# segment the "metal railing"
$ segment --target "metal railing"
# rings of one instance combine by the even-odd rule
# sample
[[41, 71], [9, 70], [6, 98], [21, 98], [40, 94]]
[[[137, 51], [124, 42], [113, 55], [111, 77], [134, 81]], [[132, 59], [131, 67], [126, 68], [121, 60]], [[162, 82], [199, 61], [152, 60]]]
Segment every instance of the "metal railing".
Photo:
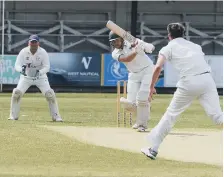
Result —
[[[27, 37], [32, 33], [37, 33], [41, 38], [42, 43], [58, 52], [64, 52], [71, 48], [80, 44], [86, 42], [99, 47], [105, 51], [110, 51], [109, 43], [107, 42], [109, 30], [105, 26], [107, 20], [111, 19], [111, 14], [104, 12], [98, 12], [104, 14], [105, 20], [63, 20], [63, 13], [77, 13], [68, 11], [64, 12], [41, 12], [44, 13], [53, 13], [57, 14], [58, 18], [57, 20], [23, 20], [9, 19], [11, 13], [18, 13], [21, 11], [7, 11], [6, 16], [4, 30], [6, 51], [9, 53], [16, 50], [27, 42]], [[138, 14], [137, 31], [137, 37], [138, 37], [148, 42], [152, 42], [154, 45], [158, 45], [167, 41], [166, 24], [149, 24], [149, 21], [144, 21], [148, 15], [170, 15], [177, 16], [180, 22], [184, 22], [186, 29], [186, 38], [189, 40], [198, 40], [198, 42], [202, 47], [214, 43], [223, 46], [223, 31], [222, 24], [219, 24], [216, 19], [222, 17], [222, 13], [193, 13], [189, 14], [183, 13], [156, 13], [142, 12]], [[205, 24], [206, 22], [192, 22], [184, 21], [189, 19], [188, 16], [192, 16], [195, 15], [214, 16], [214, 23]], [[96, 12], [90, 12], [76, 12], [85, 14], [98, 13]], [[31, 12], [22, 12], [25, 13], [42, 13], [38, 11], [33, 11]], [[54, 39], [53, 41], [49, 39]]]

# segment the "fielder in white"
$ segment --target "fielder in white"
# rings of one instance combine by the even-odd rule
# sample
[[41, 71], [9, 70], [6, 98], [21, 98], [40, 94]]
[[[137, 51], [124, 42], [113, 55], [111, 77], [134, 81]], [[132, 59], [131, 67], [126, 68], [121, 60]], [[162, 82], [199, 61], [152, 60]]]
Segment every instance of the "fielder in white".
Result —
[[[210, 72], [211, 72], [209, 65], [205, 61], [203, 52], [201, 46], [198, 45], [183, 38], [185, 30], [183, 25], [179, 23], [170, 23], [167, 28], [168, 33], [168, 37], [170, 41], [167, 46], [164, 47], [160, 50], [157, 63], [153, 75], [151, 85], [151, 89], [154, 88], [156, 82], [158, 78], [161, 71], [163, 65], [165, 61], [169, 61], [180, 74], [180, 79], [177, 84], [177, 89], [170, 104], [162, 118], [155, 128], [148, 134], [147, 138], [151, 145], [151, 148], [142, 148], [141, 152], [151, 159], [155, 159], [157, 155], [159, 147], [162, 142], [171, 130], [180, 114], [187, 109], [195, 98], [199, 99], [200, 103], [206, 112], [208, 116], [212, 119], [215, 124], [223, 124], [223, 114], [220, 105], [219, 98], [216, 87], [215, 83]], [[153, 94], [151, 91], [150, 98]]]
[[130, 111], [137, 111], [137, 115], [136, 124], [132, 127], [140, 132], [144, 132], [148, 128], [149, 112], [149, 104], [150, 104], [148, 99], [149, 95], [149, 90], [154, 66], [152, 60], [144, 52], [150, 53], [154, 50], [154, 46], [139, 39], [137, 43], [133, 44], [133, 45], [123, 39], [116, 34], [111, 31], [109, 35], [109, 40], [111, 45], [114, 49], [112, 53], [112, 57], [116, 60], [125, 64], [129, 72], [128, 78], [127, 91], [127, 99], [122, 97], [120, 100], [121, 104], [123, 104], [124, 108]]
[[21, 73], [20, 78], [20, 79], [17, 86], [13, 91], [11, 99], [11, 104], [10, 115], [9, 120], [18, 120], [19, 116], [21, 99], [24, 94], [30, 86], [35, 85], [37, 86], [45, 97], [48, 102], [50, 111], [52, 118], [53, 122], [54, 121], [62, 122], [61, 116], [60, 116], [57, 103], [56, 98], [54, 91], [50, 87], [46, 73], [48, 72], [50, 68], [49, 57], [47, 53], [44, 49], [39, 46], [39, 37], [36, 35], [31, 35], [29, 39], [29, 45], [21, 50], [17, 57], [15, 65], [15, 68], [17, 72]]

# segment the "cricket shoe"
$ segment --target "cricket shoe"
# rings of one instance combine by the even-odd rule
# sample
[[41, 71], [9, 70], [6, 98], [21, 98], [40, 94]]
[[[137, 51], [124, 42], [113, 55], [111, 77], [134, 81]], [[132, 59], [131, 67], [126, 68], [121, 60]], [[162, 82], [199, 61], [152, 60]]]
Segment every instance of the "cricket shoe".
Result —
[[139, 125], [137, 129], [138, 132], [145, 132], [147, 128], [147, 127], [140, 125]]
[[57, 117], [52, 117], [52, 120], [56, 122], [63, 122], [62, 118], [59, 116], [55, 116]]
[[17, 118], [9, 117], [8, 120], [18, 120], [18, 116]]
[[141, 152], [148, 157], [153, 160], [155, 160], [158, 153], [158, 152], [155, 151], [151, 148], [143, 148], [142, 147]]

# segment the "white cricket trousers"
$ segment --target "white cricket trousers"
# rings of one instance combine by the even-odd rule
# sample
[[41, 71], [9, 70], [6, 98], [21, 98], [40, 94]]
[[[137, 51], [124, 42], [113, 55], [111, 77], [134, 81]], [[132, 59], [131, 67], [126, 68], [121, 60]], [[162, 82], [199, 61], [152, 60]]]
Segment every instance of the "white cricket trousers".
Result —
[[24, 77], [20, 77], [20, 79], [17, 85], [17, 89], [21, 91], [23, 95], [27, 90], [28, 88], [34, 85], [38, 87], [44, 96], [45, 94], [45, 93], [51, 89], [48, 81], [48, 78], [44, 78], [34, 79]]
[[137, 73], [129, 73], [127, 89], [127, 100], [132, 103], [136, 104], [137, 108], [137, 111], [136, 124], [143, 127], [147, 128], [149, 119], [150, 119], [150, 109], [149, 111], [150, 104], [148, 100], [153, 71], [153, 65], [151, 65], [145, 68], [141, 71]]
[[148, 99], [152, 77], [153, 71], [153, 66], [148, 66], [141, 71], [137, 73], [129, 73], [128, 79], [127, 92], [127, 98], [130, 102], [135, 103], [137, 102], [135, 101], [142, 100], [147, 101]]
[[[223, 113], [221, 109], [218, 95], [216, 86], [214, 81], [210, 73], [203, 74], [194, 76], [188, 76], [181, 79], [177, 84], [177, 89], [170, 104], [165, 113], [160, 121], [152, 131], [148, 134], [148, 139], [156, 150], [159, 146], [168, 133], [170, 132], [176, 121], [178, 116], [189, 107], [192, 102], [195, 98], [199, 99], [200, 103], [209, 117], [213, 120], [215, 124], [223, 124]], [[190, 120], [193, 117], [189, 117]]]

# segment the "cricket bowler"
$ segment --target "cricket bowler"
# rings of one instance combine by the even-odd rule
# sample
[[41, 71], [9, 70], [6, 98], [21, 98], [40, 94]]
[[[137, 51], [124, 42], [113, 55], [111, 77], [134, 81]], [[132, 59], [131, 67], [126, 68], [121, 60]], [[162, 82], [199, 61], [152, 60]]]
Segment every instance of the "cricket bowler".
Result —
[[31, 35], [28, 42], [28, 46], [22, 49], [19, 53], [16, 60], [15, 66], [15, 70], [21, 74], [17, 87], [13, 91], [11, 99], [11, 103], [10, 114], [9, 120], [18, 120], [19, 116], [20, 109], [20, 105], [22, 97], [29, 87], [33, 85], [37, 86], [45, 97], [49, 105], [50, 113], [53, 121], [62, 122], [62, 119], [59, 113], [58, 106], [56, 98], [55, 93], [50, 87], [46, 73], [49, 72], [50, 66], [49, 57], [45, 49], [41, 48], [39, 45], [39, 37], [36, 35]]
[[[211, 70], [209, 65], [205, 61], [203, 52], [201, 46], [194, 43], [185, 39], [184, 40], [185, 29], [183, 25], [179, 23], [172, 23], [167, 26], [168, 36], [170, 41], [167, 46], [163, 47], [160, 51], [153, 75], [150, 88], [153, 89], [161, 71], [163, 64], [168, 60], [179, 73], [180, 79], [177, 84], [177, 88], [172, 99], [172, 100], [165, 113], [159, 122], [152, 130], [148, 135], [147, 138], [151, 145], [151, 148], [142, 148], [141, 152], [151, 159], [156, 159], [158, 151], [160, 145], [171, 130], [175, 123], [179, 115], [187, 109], [191, 104], [194, 99], [197, 98], [207, 114], [212, 120], [215, 124], [219, 125], [223, 125], [223, 113], [221, 109], [218, 95], [216, 86], [211, 74]], [[153, 94], [154, 93], [150, 92], [150, 99]]]

